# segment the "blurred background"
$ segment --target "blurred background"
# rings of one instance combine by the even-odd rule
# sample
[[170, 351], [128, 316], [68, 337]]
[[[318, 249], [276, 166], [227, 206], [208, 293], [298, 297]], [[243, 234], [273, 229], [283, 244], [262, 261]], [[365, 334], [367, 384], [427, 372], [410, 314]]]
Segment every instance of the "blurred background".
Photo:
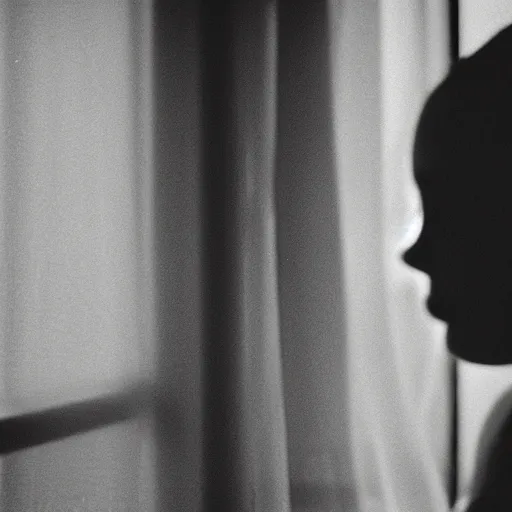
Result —
[[[412, 179], [411, 150], [416, 118], [429, 92], [443, 79], [457, 53], [469, 55], [512, 20], [512, 8], [507, 0], [424, 0], [414, 3], [389, 0], [191, 2], [138, 0], [0, 0], [0, 422], [150, 384], [152, 391], [145, 410], [129, 419], [36, 446], [1, 452], [1, 511], [248, 511], [441, 512], [470, 493], [479, 436], [491, 410], [512, 385], [512, 370], [453, 362], [445, 350], [443, 324], [428, 316], [423, 303], [429, 279], [402, 264], [399, 254], [414, 241], [421, 227], [421, 205]], [[21, 426], [14, 436], [30, 438]]]

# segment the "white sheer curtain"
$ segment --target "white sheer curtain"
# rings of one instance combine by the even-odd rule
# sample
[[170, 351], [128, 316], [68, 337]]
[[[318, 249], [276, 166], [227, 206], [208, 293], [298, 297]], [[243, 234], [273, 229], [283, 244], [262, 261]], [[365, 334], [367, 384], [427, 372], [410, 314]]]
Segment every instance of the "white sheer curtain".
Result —
[[352, 441], [360, 510], [366, 512], [444, 511], [448, 509], [448, 461], [450, 418], [448, 363], [443, 337], [445, 328], [427, 315], [422, 302], [429, 285], [425, 277], [406, 268], [399, 259], [400, 253], [413, 238], [406, 231], [420, 221], [416, 192], [411, 179], [410, 156], [416, 117], [427, 94], [448, 70], [448, 12], [444, 2], [435, 0], [412, 3], [389, 0], [377, 2], [333, 2], [334, 42], [333, 68], [336, 111], [343, 254], [345, 261], [351, 409]]
[[[243, 221], [250, 211], [255, 219], [247, 231], [253, 293], [245, 319], [254, 322], [243, 340], [251, 349], [239, 391], [252, 386], [251, 420], [242, 432], [257, 443], [256, 466], [247, 472], [257, 503], [288, 503], [286, 475], [289, 469], [294, 509], [300, 510], [301, 493], [312, 489], [317, 512], [339, 504], [349, 512], [442, 512], [447, 510], [447, 467], [449, 430], [448, 365], [442, 326], [427, 316], [422, 302], [428, 281], [399, 262], [408, 229], [419, 219], [409, 160], [415, 119], [428, 91], [443, 77], [448, 63], [447, 16], [443, 0], [401, 1], [329, 0], [329, 45], [322, 27], [308, 27], [309, 14], [325, 23], [324, 4], [302, 2], [299, 21], [292, 1], [279, 3], [285, 16], [276, 20], [277, 2], [260, 2], [253, 20], [240, 2], [238, 31], [233, 43], [237, 50], [238, 122], [251, 130], [237, 132], [236, 168], [252, 176], [273, 165], [272, 127], [263, 129], [260, 120], [279, 113], [284, 176], [281, 190], [283, 203], [293, 240], [277, 233], [289, 255], [287, 281], [281, 265], [279, 277], [269, 272], [276, 256], [271, 238], [274, 216], [270, 187], [249, 194], [255, 202], [235, 212]], [[60, 402], [82, 398], [135, 381], [152, 366], [152, 304], [151, 89], [150, 1], [16, 2], [0, 3], [1, 126], [0, 227], [3, 407], [7, 410], [15, 402], [24, 407], [39, 405], [39, 398]], [[162, 107], [175, 114], [162, 129], [160, 178], [170, 169], [178, 169], [166, 183], [173, 205], [159, 189], [161, 226], [173, 228], [160, 235], [170, 250], [160, 269], [166, 301], [161, 301], [161, 315], [168, 324], [168, 394], [186, 414], [163, 459], [159, 483], [169, 501], [200, 509], [200, 399], [201, 335], [195, 309], [201, 302], [200, 264], [199, 79], [198, 23], [195, 8], [166, 11], [173, 29], [161, 43], [177, 43], [160, 57], [168, 67], [160, 83]], [[73, 507], [96, 510], [150, 510], [153, 493], [138, 466], [149, 436], [133, 423], [11, 456], [4, 463], [2, 499], [9, 510]], [[329, 109], [334, 106], [337, 187], [330, 187], [333, 167], [327, 139], [331, 125], [317, 108]], [[276, 297], [261, 285], [260, 270], [272, 281], [280, 279], [280, 300], [287, 285], [287, 317], [281, 302], [279, 340]], [[283, 352], [288, 446], [282, 440], [279, 352]], [[283, 90], [276, 95], [274, 69], [278, 53]], [[323, 501], [314, 494], [342, 486], [342, 493]], [[265, 56], [251, 68], [251, 45], [258, 46]], [[338, 252], [343, 256], [342, 280], [336, 270]], [[330, 70], [323, 65], [327, 47], [330, 51]], [[356, 479], [346, 452], [353, 454]], [[344, 408], [348, 393], [351, 415]], [[312, 123], [326, 132], [313, 133]]]

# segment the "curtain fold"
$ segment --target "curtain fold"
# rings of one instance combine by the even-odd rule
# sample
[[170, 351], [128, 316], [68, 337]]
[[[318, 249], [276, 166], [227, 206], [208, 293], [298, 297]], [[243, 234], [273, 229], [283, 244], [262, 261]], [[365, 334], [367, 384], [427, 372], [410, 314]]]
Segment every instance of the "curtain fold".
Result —
[[388, 1], [361, 4], [354, 1], [265, 1], [197, 2], [186, 7], [156, 2], [157, 37], [156, 162], [157, 273], [160, 377], [163, 389], [171, 389], [184, 418], [174, 440], [160, 436], [160, 507], [235, 510], [447, 511], [447, 460], [449, 432], [448, 369], [439, 326], [430, 323], [420, 304], [426, 283], [399, 266], [403, 228], [416, 214], [408, 159], [415, 119], [424, 96], [443, 72], [444, 46], [438, 43], [445, 23], [439, 1], [408, 7]]
[[203, 249], [204, 278], [204, 357], [205, 507], [209, 510], [243, 511], [258, 510], [286, 510], [288, 506], [288, 486], [276, 296], [273, 188], [274, 137], [275, 133], [276, 21], [275, 3], [268, 1], [253, 2], [246, 1], [234, 3], [203, 2], [201, 6], [202, 90]]
[[450, 423], [448, 360], [444, 344], [442, 326], [428, 317], [423, 304], [428, 285], [424, 276], [414, 274], [400, 262], [400, 253], [412, 239], [408, 234], [415, 221], [421, 222], [410, 162], [411, 145], [418, 110], [430, 89], [446, 73], [448, 58], [447, 17], [441, 2], [430, 1], [407, 5], [400, 2], [384, 1], [365, 4], [364, 8], [351, 2], [332, 2], [336, 134], [342, 226], [345, 232], [342, 241], [346, 280], [345, 288], [348, 341], [347, 370], [350, 374], [349, 384], [351, 435], [360, 511], [447, 510], [448, 466]]
[[156, 511], [203, 511], [203, 474], [202, 325], [201, 233], [200, 116], [200, 84], [199, 7], [197, 0], [181, 1], [154, 0], [153, 5], [153, 83], [154, 247], [156, 356], [158, 393], [155, 412], [155, 465]]
[[343, 263], [341, 257], [340, 211], [334, 144], [333, 105], [328, 2], [322, 1], [283, 1], [279, 2], [278, 31], [279, 65], [277, 107], [278, 119], [276, 169], [277, 239], [280, 317], [289, 462], [292, 510], [355, 510], [355, 494], [348, 434], [349, 428], [347, 391], [348, 377], [346, 369], [347, 351]]
[[[147, 40], [149, 1], [136, 8], [129, 2], [11, 2], [1, 5], [0, 26], [13, 31], [0, 52], [0, 63], [10, 72], [2, 82], [0, 112], [8, 127], [0, 135], [5, 154], [0, 179], [3, 285], [2, 291], [4, 402], [19, 393], [32, 396], [35, 388], [62, 389], [77, 377], [76, 362], [83, 382], [111, 378], [123, 385], [152, 363], [153, 353], [139, 338], [150, 338], [154, 320], [157, 391], [154, 418], [156, 511], [290, 512], [447, 512], [447, 459], [449, 434], [448, 367], [441, 326], [428, 319], [421, 303], [427, 282], [399, 263], [405, 228], [419, 219], [409, 159], [416, 115], [425, 96], [445, 72], [448, 50], [442, 0], [424, 0], [411, 5], [395, 0], [232, 0], [155, 0], [152, 4], [152, 41]], [[122, 492], [135, 504], [135, 477], [124, 478], [123, 466], [135, 467], [141, 457], [129, 448], [142, 434], [135, 432], [97, 446], [91, 467], [101, 460], [119, 491], [114, 495], [103, 478], [104, 493], [113, 504]], [[37, 504], [40, 495], [58, 486], [50, 476], [42, 482], [28, 459], [10, 459], [7, 468], [22, 468], [5, 485], [15, 502]], [[34, 460], [59, 462], [51, 446]], [[50, 351], [53, 372], [33, 355]], [[152, 78], [142, 62], [151, 48]], [[26, 494], [19, 482], [43, 483]], [[116, 449], [112, 465], [105, 454], [110, 444]], [[69, 467], [79, 467], [75, 453], [69, 455]], [[144, 12], [144, 28], [134, 19]]]

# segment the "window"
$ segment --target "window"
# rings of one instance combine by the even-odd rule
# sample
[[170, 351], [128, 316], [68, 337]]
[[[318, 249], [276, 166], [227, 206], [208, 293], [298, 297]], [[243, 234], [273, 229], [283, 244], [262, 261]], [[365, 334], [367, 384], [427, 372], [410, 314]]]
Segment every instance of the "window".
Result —
[[151, 233], [151, 2], [32, 0], [3, 2], [0, 6], [0, 76], [0, 260], [2, 293], [0, 297], [0, 401], [1, 507], [5, 511], [67, 510], [123, 511], [152, 509], [151, 466], [151, 405], [154, 398]]

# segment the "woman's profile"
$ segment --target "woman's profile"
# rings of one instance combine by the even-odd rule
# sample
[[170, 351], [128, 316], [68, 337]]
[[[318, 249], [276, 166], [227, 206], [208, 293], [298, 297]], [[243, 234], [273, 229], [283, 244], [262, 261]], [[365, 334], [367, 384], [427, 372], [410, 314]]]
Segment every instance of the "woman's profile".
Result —
[[[454, 355], [464, 360], [485, 365], [512, 364], [512, 25], [500, 32], [474, 54], [456, 64], [446, 78], [430, 95], [421, 114], [416, 133], [413, 158], [414, 176], [420, 192], [424, 211], [424, 222], [419, 238], [404, 255], [405, 262], [429, 275], [432, 284], [427, 306], [430, 313], [447, 323], [447, 347]], [[512, 411], [501, 411], [500, 425], [493, 423], [492, 443], [487, 439], [477, 467], [478, 483], [467, 512], [489, 512], [512, 511]]]

